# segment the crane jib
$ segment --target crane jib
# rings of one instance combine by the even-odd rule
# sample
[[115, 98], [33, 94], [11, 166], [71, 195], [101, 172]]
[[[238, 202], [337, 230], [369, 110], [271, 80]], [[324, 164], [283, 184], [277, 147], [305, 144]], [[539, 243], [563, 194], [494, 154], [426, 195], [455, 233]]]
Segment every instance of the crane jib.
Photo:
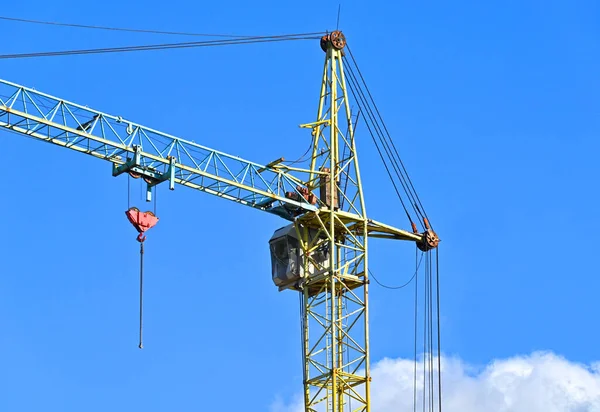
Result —
[[205, 192], [280, 216], [290, 221], [300, 214], [309, 211], [317, 211], [320, 207], [311, 203], [303, 194], [303, 180], [279, 168], [266, 166], [224, 153], [127, 121], [120, 117], [112, 116], [0, 79], [0, 127], [41, 140], [94, 156], [113, 163], [113, 175], [117, 176], [125, 172], [138, 174], [147, 180], [147, 201], [151, 200], [152, 187], [168, 180], [170, 189], [174, 189], [175, 183]]
[[[0, 79], [0, 126], [11, 131], [109, 161], [113, 164], [112, 175], [117, 176], [124, 173], [133, 173], [145, 178], [147, 185], [147, 201], [151, 200], [152, 187], [168, 180], [171, 191], [178, 184], [277, 215], [291, 222], [304, 212], [317, 212], [325, 206], [322, 201], [314, 205], [307, 198], [302, 180], [275, 166], [271, 167], [248, 161], [126, 121], [121, 118], [104, 114]], [[375, 237], [388, 237], [419, 242], [425, 237], [387, 226], [383, 234], [379, 229], [383, 226], [379, 224], [372, 227], [369, 234]], [[173, 155], [186, 160], [184, 164]], [[362, 216], [355, 216], [356, 220], [362, 220]]]

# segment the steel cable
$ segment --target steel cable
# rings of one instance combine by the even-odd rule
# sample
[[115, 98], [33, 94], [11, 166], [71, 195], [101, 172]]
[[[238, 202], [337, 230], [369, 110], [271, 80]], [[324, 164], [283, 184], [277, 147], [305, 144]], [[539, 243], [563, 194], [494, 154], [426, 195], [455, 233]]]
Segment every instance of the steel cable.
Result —
[[[152, 34], [171, 35], [183, 36], [206, 37], [240, 38], [251, 38], [256, 36], [221, 34], [196, 33], [192, 32], [169, 31], [146, 29], [125, 28], [94, 25], [88, 25], [72, 23], [67, 23], [19, 18], [4, 16], [0, 16], [0, 20], [34, 24], [43, 25], [58, 26], [75, 28], [92, 29], [110, 31]], [[321, 35], [326, 33], [325, 32], [315, 32], [307, 34]]]
[[397, 149], [390, 134], [388, 129], [384, 122], [380, 112], [373, 98], [361, 72], [348, 44], [347, 46], [348, 52], [354, 64], [368, 94], [378, 115], [381, 120], [383, 127], [388, 137], [408, 182], [417, 201], [418, 205], [422, 211], [425, 217], [429, 220], [427, 216], [426, 212], [423, 206], [405, 167], [403, 162], [400, 157]]
[[[385, 169], [404, 210], [406, 215], [409, 220], [410, 224], [414, 223], [410, 215], [402, 197], [394, 179], [393, 178], [389, 168], [381, 151], [369, 122], [365, 120], [365, 123], [375, 145], [377, 151], [381, 159]], [[358, 90], [358, 86], [354, 86], [354, 79], [349, 70], [349, 87], [350, 91], [354, 98], [357, 102], [362, 112], [363, 109], [360, 104], [359, 100], [360, 100], [357, 96], [358, 91], [354, 90]], [[367, 111], [367, 115], [371, 116]]]
[[[414, 369], [413, 392], [413, 412], [417, 412], [417, 389], [416, 391], [417, 383], [417, 352], [418, 330], [418, 274], [415, 280], [415, 286], [414, 309]], [[415, 264], [416, 268], [415, 272], [418, 273], [418, 269], [420, 265], [417, 264], [418, 249], [415, 246]]]
[[370, 119], [376, 132], [380, 142], [384, 149], [390, 161], [398, 179], [405, 193], [408, 197], [416, 215], [422, 217], [422, 215], [411, 192], [407, 181], [398, 162], [393, 155], [392, 149], [386, 138], [382, 128], [377, 119], [375, 113], [359, 83], [358, 78], [354, 73], [351, 62], [346, 59], [349, 77], [352, 82], [352, 86], [356, 88], [360, 97], [360, 101], [367, 110]]
[[433, 412], [434, 408], [435, 399], [434, 398], [434, 372], [433, 367], [434, 363], [433, 358], [433, 298], [432, 265], [432, 253], [428, 251], [429, 269], [429, 274], [428, 278], [429, 286], [429, 350], [429, 364], [430, 398], [431, 412]]
[[204, 47], [211, 47], [232, 45], [245, 44], [267, 43], [288, 41], [309, 40], [313, 40], [321, 37], [310, 34], [298, 34], [275, 36], [260, 36], [248, 38], [221, 40], [213, 40], [198, 42], [185, 42], [144, 45], [115, 47], [84, 49], [72, 50], [39, 52], [8, 54], [0, 55], [0, 59], [18, 59], [27, 58], [50, 57], [78, 55], [97, 54], [161, 50], [178, 49]]
[[442, 412], [442, 387], [441, 364], [441, 336], [440, 303], [440, 293], [439, 270], [439, 251], [437, 247], [435, 251], [436, 267], [436, 291], [437, 323], [437, 342], [438, 368], [438, 405], [439, 407], [438, 412]]
[[369, 270], [369, 274], [375, 281], [378, 285], [384, 288], [389, 289], [396, 290], [401, 289], [409, 285], [417, 276], [418, 271], [420, 267], [422, 259], [424, 254], [422, 253], [421, 252], [421, 256], [417, 264], [415, 271], [410, 279], [403, 284], [399, 286], [392, 286], [386, 285], [380, 282], [374, 275], [370, 269]]

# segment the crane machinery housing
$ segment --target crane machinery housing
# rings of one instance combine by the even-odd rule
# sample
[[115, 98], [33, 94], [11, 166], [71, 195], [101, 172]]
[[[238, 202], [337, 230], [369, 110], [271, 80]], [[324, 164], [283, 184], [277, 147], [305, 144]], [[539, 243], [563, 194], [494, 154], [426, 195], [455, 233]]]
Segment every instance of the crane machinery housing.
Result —
[[263, 166], [138, 124], [121, 117], [109, 115], [8, 81], [0, 80], [0, 126], [11, 131], [111, 162], [113, 177], [125, 174], [143, 178], [147, 185], [147, 201], [152, 200], [153, 187], [165, 181], [172, 191], [178, 184], [276, 215], [288, 221], [287, 225], [275, 231], [269, 242], [273, 283], [281, 290], [291, 290], [301, 294], [301, 310], [304, 400], [305, 411], [371, 411], [370, 384], [368, 289], [369, 283], [368, 238], [382, 238], [415, 242], [419, 250], [428, 251], [437, 247], [439, 239], [425, 218], [423, 231], [418, 231], [414, 222], [411, 230], [402, 230], [367, 217], [355, 140], [355, 126], [350, 108], [344, 62], [346, 40], [342, 32], [334, 31], [320, 38], [320, 46], [326, 54], [315, 121], [300, 125], [312, 134], [310, 168], [287, 166], [282, 158]]

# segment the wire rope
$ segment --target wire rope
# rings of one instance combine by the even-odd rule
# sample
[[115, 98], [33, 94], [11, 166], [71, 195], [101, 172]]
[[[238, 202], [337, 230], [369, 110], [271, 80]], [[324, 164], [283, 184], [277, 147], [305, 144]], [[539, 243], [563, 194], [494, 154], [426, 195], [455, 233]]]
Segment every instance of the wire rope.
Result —
[[417, 353], [418, 331], [418, 270], [420, 265], [417, 262], [418, 250], [415, 246], [415, 263], [416, 271], [417, 275], [415, 279], [414, 314], [414, 356], [413, 363], [414, 361], [413, 392], [413, 412], [417, 412]]
[[439, 251], [437, 247], [435, 251], [436, 269], [436, 290], [437, 324], [437, 340], [438, 372], [438, 408], [439, 406], [438, 412], [442, 412], [442, 383], [441, 366], [441, 331], [440, 308], [440, 293], [439, 270]]
[[226, 46], [231, 45], [246, 44], [267, 43], [288, 41], [309, 40], [317, 39], [320, 37], [309, 33], [307, 34], [297, 34], [274, 36], [260, 36], [248, 38], [221, 40], [214, 40], [194, 42], [183, 42], [128, 46], [69, 50], [6, 54], [0, 55], [0, 59], [16, 59], [46, 57], [98, 54], [162, 50], [207, 47]]
[[[405, 193], [408, 197], [415, 213], [418, 217], [421, 214], [412, 198], [411, 192], [407, 182], [397, 161], [394, 157], [390, 144], [388, 143], [382, 128], [378, 121], [374, 111], [369, 102], [366, 95], [362, 89], [357, 77], [354, 73], [351, 62], [347, 59], [346, 59], [349, 78], [351, 81], [351, 87], [355, 87], [357, 90], [360, 98], [359, 105], [363, 104], [361, 107], [366, 108], [367, 113], [372, 123], [372, 127], [375, 131], [378, 138], [382, 146], [403, 189]], [[381, 160], [385, 163], [385, 158]], [[411, 218], [411, 225], [413, 222]]]
[[410, 279], [403, 284], [399, 286], [392, 286], [386, 285], [382, 283], [374, 276], [373, 272], [369, 269], [369, 273], [372, 278], [373, 276], [373, 278], [378, 285], [384, 288], [389, 289], [396, 290], [401, 289], [407, 286], [416, 278], [418, 271], [420, 267], [423, 256], [423, 252], [420, 259], [418, 263], [415, 271]]
[[408, 183], [416, 199], [418, 205], [422, 211], [425, 217], [429, 220], [426, 213], [424, 208], [411, 180], [409, 175], [395, 145], [387, 127], [384, 122], [380, 112], [364, 79], [364, 78], [348, 44], [347, 47], [350, 57], [354, 63], [354, 64], [368, 94], [378, 115], [381, 120], [384, 129], [388, 137], [404, 173], [406, 177]]
[[[377, 151], [381, 159], [385, 169], [397, 195], [398, 199], [399, 199], [407, 217], [412, 224], [413, 221], [410, 215], [394, 179], [393, 178], [388, 166], [381, 151], [371, 127], [368, 121], [364, 121], [375, 145]], [[357, 94], [353, 85], [353, 78], [350, 74], [349, 79], [349, 88], [351, 93], [356, 101], [358, 102]]]
[[[148, 29], [141, 29], [131, 28], [115, 27], [96, 25], [89, 25], [73, 23], [69, 23], [19, 18], [6, 16], [0, 16], [0, 20], [41, 25], [60, 26], [65, 27], [89, 29], [124, 32], [154, 34], [169, 35], [182, 36], [205, 37], [239, 38], [251, 38], [257, 36], [237, 35], [227, 34], [201, 33], [191, 32], [171, 31]], [[322, 34], [325, 32], [315, 32], [314, 34]]]

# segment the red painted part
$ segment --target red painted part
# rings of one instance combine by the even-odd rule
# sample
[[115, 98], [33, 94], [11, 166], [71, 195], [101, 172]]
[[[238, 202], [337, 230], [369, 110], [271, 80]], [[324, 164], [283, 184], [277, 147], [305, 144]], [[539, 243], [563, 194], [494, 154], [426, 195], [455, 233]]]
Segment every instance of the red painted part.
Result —
[[138, 209], [134, 207], [132, 207], [125, 212], [128, 219], [139, 233], [141, 234], [155, 226], [158, 222], [159, 219], [150, 211], [142, 212]]

